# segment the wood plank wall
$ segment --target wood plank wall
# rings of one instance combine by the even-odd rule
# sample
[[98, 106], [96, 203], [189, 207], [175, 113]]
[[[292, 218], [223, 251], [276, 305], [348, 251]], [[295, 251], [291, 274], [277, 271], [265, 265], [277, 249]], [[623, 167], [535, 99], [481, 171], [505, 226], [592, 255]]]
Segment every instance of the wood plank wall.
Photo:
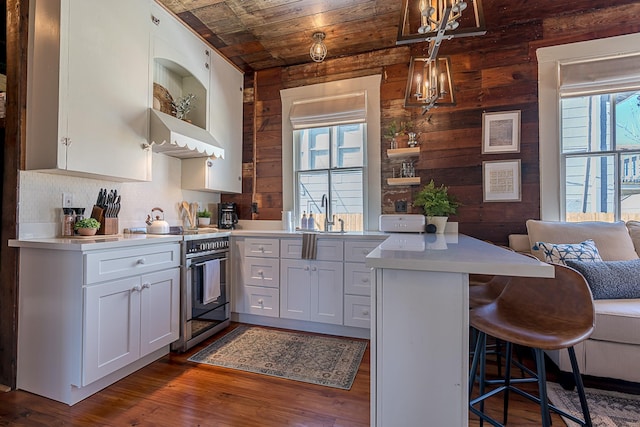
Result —
[[[431, 180], [447, 185], [463, 204], [458, 215], [450, 219], [459, 222], [460, 232], [505, 245], [510, 233], [525, 233], [525, 219], [539, 218], [538, 113], [536, 48], [632, 33], [640, 31], [640, 22], [635, 19], [640, 13], [640, 3], [630, 0], [557, 2], [553, 0], [485, 0], [484, 6], [488, 32], [484, 36], [451, 40], [443, 43], [440, 53], [451, 57], [457, 106], [433, 109], [423, 116], [420, 109], [403, 109], [403, 102], [410, 55], [423, 53], [424, 44], [398, 47], [315, 63], [263, 70], [246, 77], [252, 95], [246, 97], [245, 120], [245, 140], [244, 161], [245, 179], [251, 179], [242, 195], [222, 196], [224, 201], [235, 201], [240, 205], [240, 219], [279, 220], [282, 207], [281, 136], [281, 89], [376, 74], [382, 74], [381, 95], [382, 134], [392, 120], [413, 122], [419, 137], [421, 151], [415, 167], [423, 185]], [[482, 112], [521, 110], [522, 116], [521, 151], [516, 154], [481, 155]], [[482, 161], [522, 159], [522, 202], [482, 203]], [[385, 153], [389, 145], [384, 139], [381, 151], [382, 213], [393, 213], [395, 200], [411, 201], [420, 187], [390, 187], [385, 183], [394, 168], [398, 171], [402, 160], [389, 160]], [[258, 203], [258, 213], [251, 214], [250, 202]], [[417, 209], [409, 208], [412, 213], [421, 213]]]

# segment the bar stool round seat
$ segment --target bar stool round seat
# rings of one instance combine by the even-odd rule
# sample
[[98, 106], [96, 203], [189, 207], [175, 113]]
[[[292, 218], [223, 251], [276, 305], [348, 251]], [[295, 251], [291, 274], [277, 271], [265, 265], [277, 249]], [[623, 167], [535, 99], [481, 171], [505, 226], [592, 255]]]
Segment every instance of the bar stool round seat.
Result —
[[[580, 273], [565, 266], [554, 265], [555, 278], [512, 277], [497, 298], [488, 304], [480, 305], [469, 311], [470, 323], [479, 333], [469, 378], [470, 411], [496, 426], [501, 426], [498, 422], [483, 413], [483, 400], [504, 390], [505, 405], [503, 417], [506, 424], [509, 391], [513, 391], [539, 403], [541, 407], [542, 426], [550, 426], [549, 409], [559, 413], [579, 423], [590, 427], [591, 423], [583, 387], [573, 346], [587, 339], [593, 333], [595, 317], [591, 292], [585, 279]], [[546, 373], [544, 363], [544, 350], [561, 350], [568, 350], [582, 407], [584, 419], [580, 420], [548, 404], [546, 390]], [[480, 362], [480, 378], [484, 378], [485, 343], [487, 334], [507, 343], [505, 379], [498, 388], [485, 393], [484, 382], [480, 380], [480, 397], [470, 399], [477, 370]], [[511, 350], [512, 343], [534, 349], [537, 371], [534, 380], [538, 382], [539, 397], [534, 396], [515, 387], [514, 383], [526, 381], [520, 379], [510, 381]], [[480, 404], [480, 409], [476, 408], [476, 404]]]

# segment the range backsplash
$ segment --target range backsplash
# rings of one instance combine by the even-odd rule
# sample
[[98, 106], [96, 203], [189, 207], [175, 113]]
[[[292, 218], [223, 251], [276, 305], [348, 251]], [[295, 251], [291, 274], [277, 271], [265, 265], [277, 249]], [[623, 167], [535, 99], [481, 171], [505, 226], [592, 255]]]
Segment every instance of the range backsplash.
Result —
[[160, 154], [153, 154], [153, 180], [149, 182], [129, 182], [125, 183], [29, 171], [20, 171], [19, 218], [19, 238], [42, 237], [50, 237], [59, 235], [63, 192], [72, 193], [75, 207], [84, 207], [89, 215], [100, 188], [117, 189], [122, 196], [122, 208], [119, 215], [119, 229], [145, 226], [144, 220], [153, 207], [161, 207], [164, 211], [166, 220], [172, 225], [183, 225], [180, 213], [180, 201], [185, 200], [207, 206], [220, 201], [220, 194], [185, 190], [180, 189], [181, 175], [181, 160]]

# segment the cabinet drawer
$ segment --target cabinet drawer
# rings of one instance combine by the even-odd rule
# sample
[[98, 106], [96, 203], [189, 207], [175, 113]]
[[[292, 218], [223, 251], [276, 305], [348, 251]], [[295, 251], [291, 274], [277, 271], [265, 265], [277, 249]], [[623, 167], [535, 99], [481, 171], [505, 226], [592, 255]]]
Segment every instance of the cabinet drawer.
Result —
[[251, 238], [247, 238], [244, 242], [244, 255], [247, 256], [259, 257], [278, 258], [279, 256], [279, 239], [271, 239]]
[[[342, 241], [337, 239], [317, 239], [317, 248], [316, 259], [326, 261], [343, 261], [344, 250]], [[302, 252], [302, 238], [295, 239], [281, 239], [281, 258], [300, 259]]]
[[365, 263], [365, 257], [374, 249], [379, 246], [382, 241], [372, 240], [368, 240], [364, 241], [360, 240], [346, 240], [344, 244], [345, 246], [345, 261], [352, 262]]
[[141, 247], [86, 253], [85, 258], [85, 283], [89, 284], [152, 272], [180, 266], [180, 247], [178, 243], [172, 244], [152, 245]]
[[345, 263], [344, 272], [344, 293], [349, 294], [367, 296], [371, 296], [371, 271], [369, 267], [368, 269], [364, 263]]
[[243, 283], [248, 285], [269, 287], [272, 288], [279, 288], [279, 259], [275, 258], [268, 258], [246, 257], [243, 266]]
[[346, 295], [344, 301], [344, 325], [348, 326], [366, 328], [370, 328], [371, 316], [370, 311], [371, 305], [371, 301], [369, 297], [350, 295]]
[[250, 286], [244, 285], [244, 298], [245, 312], [249, 314], [259, 315], [273, 317], [279, 317], [279, 290], [275, 288], [260, 287], [254, 286]]

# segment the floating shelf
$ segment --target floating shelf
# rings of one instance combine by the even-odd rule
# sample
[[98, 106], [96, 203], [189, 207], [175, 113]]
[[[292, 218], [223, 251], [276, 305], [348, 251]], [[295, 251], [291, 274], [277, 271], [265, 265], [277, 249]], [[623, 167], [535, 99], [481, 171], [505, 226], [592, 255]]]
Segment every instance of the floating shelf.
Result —
[[388, 185], [393, 186], [398, 186], [405, 185], [403, 186], [412, 185], [419, 185], [420, 183], [420, 177], [408, 177], [404, 178], [388, 178], [387, 181]]
[[405, 148], [389, 149], [387, 150], [387, 154], [389, 158], [395, 158], [408, 157], [419, 156], [420, 152], [420, 147], [416, 146], [416, 147]]

